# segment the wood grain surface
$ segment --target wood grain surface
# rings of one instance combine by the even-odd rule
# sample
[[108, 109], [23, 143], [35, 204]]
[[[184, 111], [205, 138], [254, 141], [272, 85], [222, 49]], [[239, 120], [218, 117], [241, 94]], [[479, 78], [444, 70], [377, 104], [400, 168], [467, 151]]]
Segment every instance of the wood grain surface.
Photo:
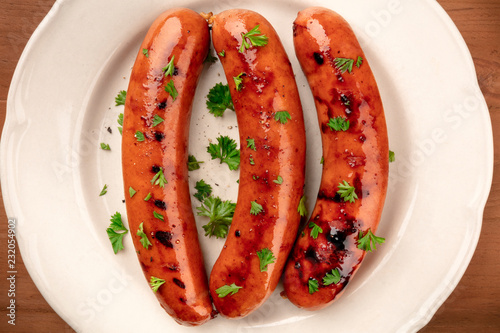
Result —
[[[499, 152], [495, 151], [494, 176], [490, 195], [486, 205], [480, 239], [472, 260], [459, 284], [448, 299], [439, 309], [427, 326], [420, 331], [424, 333], [441, 332], [500, 332], [500, 199]], [[500, 0], [437, 0], [455, 23], [468, 45], [476, 67], [478, 82], [488, 105], [493, 126], [495, 150], [500, 146]], [[1, 199], [0, 216], [0, 314], [0, 332], [74, 332], [71, 328], [55, 313], [40, 294], [24, 267], [18, 251], [16, 259], [16, 326], [8, 325], [8, 295], [9, 286], [7, 278], [7, 216]], [[0, 51], [1, 56], [0, 71], [0, 124], [2, 128], [5, 119], [7, 94], [14, 70], [24, 47], [33, 32], [55, 2], [54, 0], [1, 0], [0, 5]]]

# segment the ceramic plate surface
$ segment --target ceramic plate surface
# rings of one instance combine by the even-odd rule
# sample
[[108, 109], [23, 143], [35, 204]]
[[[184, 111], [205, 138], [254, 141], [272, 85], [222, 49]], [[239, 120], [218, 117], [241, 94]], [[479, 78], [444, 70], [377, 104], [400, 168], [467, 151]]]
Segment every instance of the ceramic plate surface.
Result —
[[[408, 1], [386, 0], [358, 1], [259, 0], [250, 2], [238, 0], [198, 1], [69, 0], [57, 2], [30, 40], [18, 64], [8, 96], [7, 117], [1, 143], [1, 176], [3, 195], [8, 216], [16, 219], [18, 243], [29, 273], [45, 298], [60, 316], [78, 332], [285, 332], [331, 332], [359, 332], [369, 327], [371, 332], [413, 332], [424, 326], [456, 286], [471, 258], [479, 237], [483, 210], [491, 184], [493, 157], [491, 125], [487, 107], [478, 86], [471, 56], [459, 32], [441, 7], [434, 1]], [[389, 192], [377, 235], [385, 237], [386, 242], [367, 258], [343, 296], [331, 306], [318, 312], [300, 310], [281, 297], [282, 284], [261, 308], [247, 318], [232, 321], [219, 317], [198, 328], [180, 327], [164, 312], [144, 279], [129, 235], [124, 240], [125, 250], [115, 255], [106, 234], [110, 216], [119, 211], [125, 216], [124, 195], [122, 187], [120, 141], [117, 119], [124, 107], [113, 104], [117, 92], [126, 89], [135, 56], [149, 26], [162, 11], [175, 6], [216, 13], [228, 8], [246, 8], [261, 12], [277, 30], [293, 65], [304, 109], [307, 134], [307, 197], [316, 198], [321, 172], [320, 137], [312, 95], [295, 57], [292, 42], [292, 23], [298, 11], [313, 5], [329, 7], [344, 16], [357, 34], [377, 80], [384, 104], [389, 132], [390, 149], [396, 153], [396, 161], [390, 165]], [[214, 118], [205, 108], [205, 97], [214, 83], [226, 81], [221, 66], [219, 61], [204, 70], [194, 101], [189, 151], [204, 162], [200, 170], [190, 172], [190, 187], [202, 178], [214, 186], [214, 194], [236, 202], [238, 172], [211, 160], [206, 150], [209, 141], [222, 134], [238, 139], [235, 113], [227, 111], [223, 118]], [[209, 273], [224, 241], [204, 237], [201, 226], [208, 221], [196, 217]], [[109, 143], [112, 151], [102, 151], [99, 142]], [[108, 184], [108, 194], [99, 197], [103, 185]], [[308, 203], [309, 212], [315, 203], [312, 199]]]

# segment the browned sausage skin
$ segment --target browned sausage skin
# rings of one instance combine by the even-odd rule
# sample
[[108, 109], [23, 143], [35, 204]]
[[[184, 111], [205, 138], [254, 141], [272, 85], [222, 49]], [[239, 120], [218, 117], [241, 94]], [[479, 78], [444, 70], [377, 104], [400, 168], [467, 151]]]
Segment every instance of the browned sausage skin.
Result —
[[[321, 132], [324, 159], [322, 177], [316, 203], [308, 223], [298, 238], [285, 270], [284, 285], [287, 297], [297, 306], [311, 310], [320, 309], [332, 303], [342, 292], [359, 267], [366, 253], [358, 247], [360, 232], [365, 235], [370, 231], [375, 232], [380, 219], [385, 198], [388, 178], [388, 140], [383, 107], [376, 83], [364, 54], [349, 24], [340, 16], [331, 10], [317, 7], [300, 11], [294, 23], [293, 32], [296, 55], [307, 78], [314, 98]], [[354, 202], [346, 201], [338, 192], [343, 181], [354, 187], [354, 192], [358, 197]], [[348, 130], [334, 129], [329, 125], [336, 117], [343, 122], [349, 120]], [[329, 274], [334, 275], [333, 270], [341, 276], [337, 284], [323, 279]], [[345, 61], [339, 58], [353, 59], [344, 66]]]
[[[164, 12], [152, 24], [141, 46], [132, 71], [125, 106], [122, 145], [122, 161], [128, 221], [135, 248], [146, 279], [150, 282], [152, 277], [165, 281], [155, 293], [161, 305], [178, 323], [191, 326], [201, 324], [211, 319], [213, 310], [208, 290], [207, 279], [189, 194], [187, 162], [188, 153], [187, 146], [192, 100], [209, 46], [209, 32], [207, 23], [200, 15], [189, 9], [176, 8]], [[141, 241], [142, 237], [137, 234], [141, 227], [150, 244], [145, 246]], [[167, 92], [167, 85], [173, 86], [178, 94]], [[145, 136], [143, 141], [135, 134], [139, 131]], [[132, 196], [129, 192], [130, 187], [137, 192]], [[171, 63], [170, 70], [164, 69]]]
[[[224, 316], [232, 318], [244, 317], [259, 307], [271, 294], [279, 281], [285, 262], [293, 244], [301, 220], [297, 208], [303, 192], [305, 157], [305, 133], [302, 110], [293, 72], [288, 58], [276, 32], [267, 20], [257, 13], [247, 10], [234, 9], [223, 12], [213, 17], [212, 34], [213, 44], [221, 62], [228, 82], [236, 112], [241, 145], [241, 158], [238, 199], [232, 223], [223, 249], [211, 272], [209, 286], [216, 309]], [[242, 34], [245, 34], [257, 26], [261, 34], [268, 37], [266, 46], [252, 46], [242, 49]], [[263, 254], [264, 249], [270, 250], [276, 259], [261, 271], [259, 255]], [[236, 293], [222, 296], [220, 287], [234, 285]], [[290, 115], [285, 124], [277, 120], [284, 110]], [[252, 202], [263, 207], [252, 211]], [[242, 78], [242, 83], [236, 86], [235, 77]]]

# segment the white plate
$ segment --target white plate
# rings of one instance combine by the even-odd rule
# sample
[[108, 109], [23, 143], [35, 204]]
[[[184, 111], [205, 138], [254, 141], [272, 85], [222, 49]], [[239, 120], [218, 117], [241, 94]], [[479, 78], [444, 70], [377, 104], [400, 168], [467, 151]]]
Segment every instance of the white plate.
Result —
[[[29, 41], [16, 70], [8, 96], [7, 117], [1, 143], [1, 175], [3, 195], [8, 216], [17, 219], [17, 237], [25, 264], [40, 291], [56, 312], [76, 330], [82, 332], [159, 332], [273, 332], [277, 331], [358, 332], [367, 327], [373, 332], [413, 332], [424, 326], [455, 287], [470, 261], [479, 236], [483, 209], [491, 183], [493, 162], [491, 125], [487, 107], [479, 89], [471, 57], [461, 36], [445, 12], [433, 1], [387, 1], [269, 0], [248, 2], [237, 0], [200, 1], [180, 0], [174, 4], [208, 12], [238, 7], [256, 10], [268, 18], [280, 34], [295, 71], [305, 113], [308, 139], [307, 192], [309, 198], [315, 198], [319, 182], [320, 165], [319, 134], [312, 97], [293, 52], [291, 25], [298, 11], [312, 5], [322, 5], [336, 10], [350, 22], [358, 36], [377, 79], [384, 102], [390, 137], [390, 149], [396, 152], [396, 162], [391, 164], [389, 193], [378, 233], [388, 241], [368, 257], [342, 298], [324, 311], [309, 312], [298, 309], [279, 296], [281, 285], [261, 309], [243, 320], [231, 321], [219, 317], [199, 328], [189, 329], [179, 326], [161, 309], [142, 274], [129, 235], [125, 239], [125, 250], [114, 255], [105, 231], [111, 215], [118, 211], [124, 214], [120, 159], [120, 138], [116, 120], [123, 107], [114, 107], [114, 98], [119, 90], [127, 88], [130, 71], [141, 40], [154, 18], [173, 4], [162, 0], [139, 1], [127, 0], [74, 0], [57, 2]], [[205, 97], [210, 87], [225, 79], [219, 62], [204, 71], [194, 102], [189, 151], [205, 162], [200, 170], [189, 173], [191, 186], [201, 178], [215, 186], [215, 195], [235, 201], [238, 174], [210, 159], [205, 147], [221, 133], [238, 139], [235, 115], [228, 110], [223, 118], [216, 119], [206, 111]], [[208, 273], [224, 241], [204, 238], [199, 227]], [[109, 142], [112, 151], [99, 150], [99, 142]], [[104, 184], [108, 184], [108, 194], [99, 198], [99, 193]], [[199, 217], [199, 226], [207, 222]]]

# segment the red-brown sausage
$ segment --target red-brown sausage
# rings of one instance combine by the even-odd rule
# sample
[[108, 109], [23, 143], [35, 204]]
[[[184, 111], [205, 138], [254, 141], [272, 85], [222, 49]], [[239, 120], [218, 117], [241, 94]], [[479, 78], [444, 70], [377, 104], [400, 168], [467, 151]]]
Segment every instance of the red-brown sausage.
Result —
[[[236, 9], [222, 12], [213, 18], [212, 35], [213, 44], [223, 66], [235, 107], [241, 144], [241, 158], [238, 199], [232, 223], [223, 249], [211, 272], [209, 286], [216, 309], [224, 316], [234, 318], [246, 316], [259, 307], [271, 294], [276, 287], [297, 233], [300, 222], [300, 216], [297, 210], [303, 191], [305, 167], [305, 133], [302, 110], [293, 72], [288, 58], [276, 32], [268, 21], [260, 15], [252, 11]], [[261, 35], [267, 36], [269, 42], [264, 46], [252, 46], [248, 39], [249, 47], [240, 51], [242, 44], [242, 35], [257, 26]], [[259, 255], [265, 249], [270, 250], [276, 259], [261, 272]], [[234, 285], [237, 292], [220, 298], [220, 287]], [[255, 215], [251, 213], [252, 202], [262, 206], [263, 210]], [[277, 120], [284, 110], [290, 115], [285, 124]], [[233, 77], [243, 78], [238, 90]]]
[[[383, 108], [376, 82], [361, 48], [350, 26], [341, 16], [330, 10], [322, 8], [310, 8], [300, 12], [294, 23], [293, 32], [296, 55], [307, 78], [314, 97], [321, 133], [324, 159], [321, 183], [316, 203], [309, 221], [298, 238], [285, 270], [284, 285], [287, 297], [297, 306], [311, 310], [320, 309], [332, 303], [342, 292], [359, 267], [366, 253], [360, 247], [360, 233], [365, 236], [369, 231], [375, 232], [380, 219], [385, 199], [388, 177], [388, 139]], [[339, 194], [339, 184], [345, 181], [353, 187], [358, 199], [353, 198], [354, 202], [348, 201]], [[344, 121], [349, 121], [348, 129], [333, 130], [327, 123], [340, 120]], [[334, 273], [339, 273], [340, 281], [331, 284]], [[344, 68], [345, 61], [339, 58], [352, 59], [351, 68], [349, 60]]]
[[[213, 310], [208, 290], [208, 283], [189, 194], [187, 161], [188, 153], [188, 135], [193, 97], [209, 46], [209, 31], [207, 23], [201, 16], [192, 10], [179, 8], [166, 11], [157, 18], [150, 28], [141, 46], [132, 71], [125, 105], [122, 146], [122, 161], [128, 221], [135, 248], [146, 279], [150, 282], [153, 276], [165, 281], [155, 293], [161, 305], [178, 323], [186, 325], [199, 325], [210, 319]], [[146, 248], [137, 234], [141, 224], [150, 244]], [[173, 86], [179, 95], [167, 92], [165, 86]], [[164, 69], [169, 63], [174, 64], [169, 72]], [[140, 141], [139, 131], [144, 135], [144, 141]], [[137, 192], [131, 197], [128, 188]]]

